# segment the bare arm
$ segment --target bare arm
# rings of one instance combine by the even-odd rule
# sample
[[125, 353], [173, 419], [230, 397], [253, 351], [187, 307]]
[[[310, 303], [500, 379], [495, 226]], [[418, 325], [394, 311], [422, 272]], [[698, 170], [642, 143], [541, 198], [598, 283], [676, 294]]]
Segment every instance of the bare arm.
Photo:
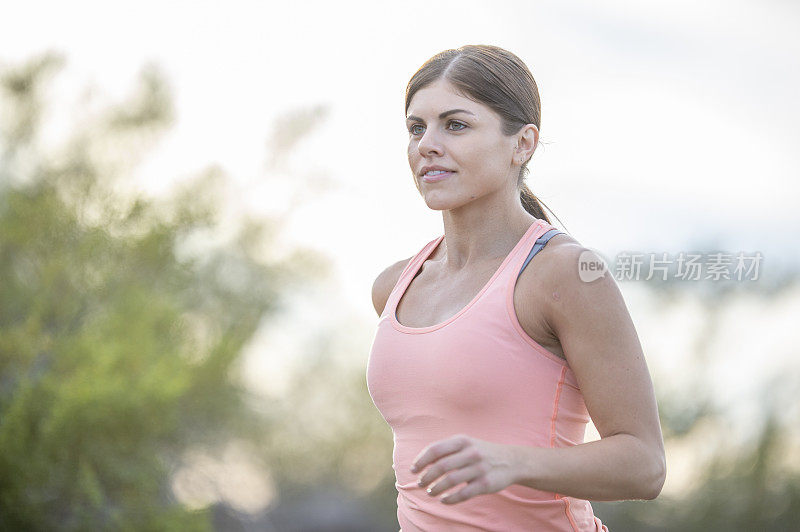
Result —
[[619, 288], [610, 273], [592, 282], [582, 282], [578, 276], [578, 257], [586, 249], [577, 244], [566, 244], [553, 249], [546, 273], [551, 292], [544, 308], [547, 321], [558, 337], [569, 365], [576, 377], [589, 413], [600, 435], [600, 440], [563, 448], [518, 447], [520, 470], [516, 483], [537, 489], [590, 500], [654, 499], [660, 493], [666, 474], [666, 461], [654, 390], [639, 339]]

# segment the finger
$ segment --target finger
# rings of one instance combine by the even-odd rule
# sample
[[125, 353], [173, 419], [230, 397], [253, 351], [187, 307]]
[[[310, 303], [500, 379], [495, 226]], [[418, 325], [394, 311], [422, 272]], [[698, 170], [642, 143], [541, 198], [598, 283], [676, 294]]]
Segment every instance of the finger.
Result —
[[473, 464], [450, 472], [444, 476], [427, 490], [428, 495], [435, 496], [463, 482], [469, 482], [477, 478], [486, 474], [485, 467], [481, 464]]
[[484, 475], [478, 477], [471, 481], [463, 488], [457, 492], [446, 495], [439, 500], [446, 504], [452, 504], [460, 502], [481, 494], [488, 493], [488, 486], [489, 482], [487, 477]]
[[468, 447], [442, 458], [433, 463], [423, 475], [419, 477], [418, 485], [422, 487], [436, 480], [449, 471], [461, 468], [480, 461], [480, 455], [475, 447]]
[[450, 438], [436, 442], [432, 444], [422, 451], [412, 463], [410, 472], [415, 473], [422, 470], [430, 463], [443, 456], [456, 452], [465, 446], [469, 442], [469, 438], [463, 435], [457, 435]]

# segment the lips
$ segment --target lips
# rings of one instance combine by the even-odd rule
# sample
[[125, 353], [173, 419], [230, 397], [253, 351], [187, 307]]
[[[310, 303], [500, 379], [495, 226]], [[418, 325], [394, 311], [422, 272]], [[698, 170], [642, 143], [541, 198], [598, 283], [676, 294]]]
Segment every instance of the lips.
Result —
[[419, 174], [421, 178], [423, 176], [429, 172], [434, 171], [438, 171], [455, 172], [451, 169], [438, 165], [426, 165], [421, 168]]
[[433, 175], [423, 175], [422, 180], [427, 183], [431, 183], [441, 181], [448, 178], [454, 174], [454, 171], [446, 171], [446, 172]]

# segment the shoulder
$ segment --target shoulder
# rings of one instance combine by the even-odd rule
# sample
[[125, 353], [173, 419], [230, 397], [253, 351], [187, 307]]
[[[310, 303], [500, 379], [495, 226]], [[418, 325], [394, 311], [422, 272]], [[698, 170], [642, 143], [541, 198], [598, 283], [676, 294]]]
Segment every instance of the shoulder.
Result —
[[408, 264], [414, 258], [412, 256], [405, 259], [395, 262], [384, 269], [379, 273], [374, 282], [372, 288], [372, 298], [374, 307], [379, 317], [382, 314], [390, 294], [394, 287], [397, 283], [402, 272]]
[[539, 253], [542, 257], [541, 263], [537, 267], [542, 273], [547, 274], [548, 280], [553, 280], [554, 277], [562, 281], [566, 280], [568, 272], [578, 273], [578, 263], [582, 254], [590, 250], [575, 238], [566, 233], [558, 233], [549, 240]]
[[[552, 236], [534, 257], [532, 261], [536, 263], [532, 269], [529, 265], [530, 270], [535, 270], [536, 277], [548, 282], [555, 279], [562, 280], [565, 275], [572, 265], [576, 265], [581, 253], [587, 250], [581, 243], [569, 234], [562, 232]], [[531, 290], [538, 290], [540, 287], [530, 287]], [[577, 273], [577, 266], [573, 270]]]
[[566, 323], [574, 327], [584, 325], [592, 312], [597, 312], [615, 302], [620, 303], [622, 296], [610, 271], [603, 272], [604, 261], [594, 252], [569, 234], [559, 233], [552, 237], [534, 257], [528, 269], [532, 270], [526, 279], [520, 278], [520, 289], [525, 300], [536, 302], [530, 307], [536, 309], [539, 319], [543, 318], [547, 329], [557, 336], [567, 330]]
[[598, 254], [569, 235], [559, 234], [551, 239], [542, 251], [544, 256], [539, 267], [542, 282], [547, 286], [546, 296], [542, 302], [547, 321], [552, 330], [558, 334], [580, 331], [588, 327], [595, 327], [601, 322], [607, 325], [609, 320], [625, 320], [627, 312], [620, 289], [604, 261]]

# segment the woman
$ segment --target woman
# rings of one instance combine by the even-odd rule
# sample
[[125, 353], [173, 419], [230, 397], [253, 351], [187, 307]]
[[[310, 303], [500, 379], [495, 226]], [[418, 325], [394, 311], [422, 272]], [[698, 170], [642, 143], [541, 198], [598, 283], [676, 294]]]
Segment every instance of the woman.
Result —
[[[553, 227], [538, 201], [522, 181], [539, 139], [540, 107], [537, 86], [528, 68], [516, 55], [496, 46], [465, 46], [435, 55], [413, 75], [406, 92], [409, 161], [415, 184], [428, 207], [442, 212], [445, 233], [429, 242], [414, 256], [391, 265], [378, 276], [373, 287], [373, 302], [380, 319], [369, 359], [366, 380], [372, 400], [393, 430], [398, 522], [402, 530], [593, 531], [608, 530], [594, 514], [589, 500], [653, 499], [659, 494], [666, 475], [665, 454], [654, 391], [639, 340], [617, 284], [607, 271], [595, 279], [579, 274], [579, 262], [586, 260], [587, 250], [575, 239]], [[582, 443], [590, 416], [602, 439]]]

